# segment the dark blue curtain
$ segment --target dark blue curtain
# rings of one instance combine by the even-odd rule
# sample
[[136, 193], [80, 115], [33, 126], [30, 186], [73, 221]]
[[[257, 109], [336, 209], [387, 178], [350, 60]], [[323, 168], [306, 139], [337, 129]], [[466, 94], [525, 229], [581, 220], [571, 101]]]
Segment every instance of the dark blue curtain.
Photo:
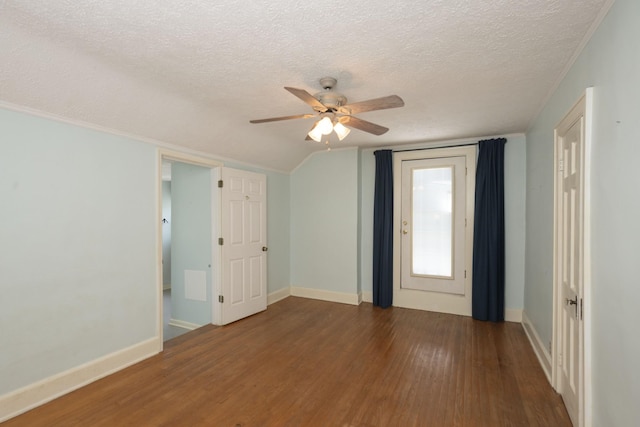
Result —
[[376, 161], [374, 208], [373, 262], [373, 304], [385, 308], [392, 306], [393, 290], [393, 159], [391, 150], [378, 150], [374, 152]]
[[506, 138], [500, 138], [480, 141], [476, 175], [473, 263], [472, 308], [472, 315], [474, 319], [498, 322], [504, 320], [505, 266], [504, 195], [504, 147], [506, 142]]

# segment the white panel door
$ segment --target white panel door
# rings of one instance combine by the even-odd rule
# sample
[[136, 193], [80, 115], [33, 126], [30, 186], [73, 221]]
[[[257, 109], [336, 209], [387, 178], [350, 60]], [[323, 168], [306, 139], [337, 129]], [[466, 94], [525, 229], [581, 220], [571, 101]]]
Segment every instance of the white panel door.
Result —
[[221, 257], [222, 266], [221, 277], [221, 312], [222, 324], [227, 324], [256, 313], [265, 310], [267, 305], [267, 289], [266, 202], [266, 175], [227, 168], [221, 168], [222, 187], [221, 192], [221, 232], [222, 236]]
[[558, 223], [556, 272], [559, 291], [560, 310], [559, 314], [560, 330], [560, 337], [558, 349], [559, 379], [559, 391], [574, 425], [580, 425], [580, 403], [582, 388], [582, 315], [581, 311], [583, 288], [583, 248], [582, 239], [583, 233], [582, 208], [583, 204], [582, 179], [583, 117], [559, 129], [557, 136], [559, 155], [559, 195], [556, 206]]
[[471, 273], [476, 146], [469, 146], [394, 153], [394, 284], [393, 305], [403, 307], [471, 316]]

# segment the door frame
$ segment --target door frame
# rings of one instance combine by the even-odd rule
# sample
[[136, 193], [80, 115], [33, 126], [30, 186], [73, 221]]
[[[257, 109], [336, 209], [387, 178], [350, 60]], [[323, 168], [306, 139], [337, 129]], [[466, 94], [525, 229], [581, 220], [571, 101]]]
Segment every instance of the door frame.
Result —
[[[212, 170], [211, 177], [212, 181], [211, 208], [213, 225], [211, 238], [212, 246], [212, 256], [211, 265], [218, 267], [220, 263], [219, 247], [216, 243], [219, 229], [220, 208], [217, 182], [219, 175], [219, 168], [223, 166], [223, 162], [201, 156], [161, 148], [157, 150], [156, 173], [156, 219], [162, 218], [162, 161], [174, 161], [208, 168]], [[163, 351], [163, 281], [162, 258], [162, 222], [158, 219], [156, 231], [156, 299], [157, 303], [156, 318], [156, 335], [159, 340], [159, 352]], [[219, 303], [213, 296], [218, 294], [220, 283], [220, 268], [216, 268], [212, 278], [212, 323], [216, 324], [217, 319], [220, 315], [220, 310], [216, 308]]]
[[579, 357], [582, 367], [581, 374], [582, 378], [578, 406], [579, 427], [592, 427], [592, 397], [591, 352], [592, 306], [591, 247], [591, 158], [593, 131], [593, 88], [587, 88], [581, 97], [554, 128], [554, 163], [553, 174], [554, 178], [553, 239], [553, 318], [552, 341], [552, 362], [551, 383], [556, 391], [560, 391], [561, 383], [558, 364], [560, 360], [558, 353], [563, 343], [562, 325], [560, 318], [563, 305], [561, 284], [558, 279], [559, 247], [561, 236], [561, 216], [558, 209], [559, 203], [559, 197], [562, 197], [561, 178], [558, 173], [560, 169], [560, 152], [561, 148], [558, 138], [558, 130], [563, 122], [579, 120], [584, 117], [584, 140], [582, 164], [583, 170], [583, 177], [581, 194], [583, 219], [582, 239], [583, 245], [583, 258], [582, 323], [582, 346], [578, 345], [578, 350], [583, 352]]

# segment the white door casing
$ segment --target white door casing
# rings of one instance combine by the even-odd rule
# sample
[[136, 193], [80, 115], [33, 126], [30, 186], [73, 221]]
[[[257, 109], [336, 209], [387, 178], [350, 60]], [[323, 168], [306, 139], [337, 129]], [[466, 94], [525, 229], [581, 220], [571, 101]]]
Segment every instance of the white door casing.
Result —
[[[403, 307], [471, 316], [471, 280], [474, 196], [476, 156], [476, 146], [469, 146], [400, 152], [394, 153], [394, 284], [393, 305]], [[426, 170], [450, 173], [453, 184], [448, 187], [452, 192], [451, 200], [440, 200], [448, 205], [441, 212], [451, 210], [451, 242], [441, 246], [437, 249], [451, 256], [451, 269], [442, 273], [422, 273], [415, 267], [413, 254], [414, 244], [414, 236], [418, 237], [421, 232], [413, 212], [419, 214], [422, 209], [414, 208], [413, 195], [419, 193], [418, 189], [414, 189], [414, 178], [420, 173]], [[436, 250], [431, 249], [431, 256], [439, 256]], [[440, 192], [432, 186], [430, 192]], [[431, 215], [436, 216], [440, 214], [434, 211]], [[437, 187], [439, 183], [435, 180], [433, 185]]]
[[266, 191], [266, 175], [227, 168], [221, 168], [221, 232], [222, 244], [220, 248], [221, 256], [221, 292], [218, 300], [221, 313], [221, 324], [227, 324], [256, 313], [265, 310], [267, 305], [267, 276]]
[[581, 208], [582, 202], [581, 191], [581, 143], [583, 119], [581, 118], [562, 134], [558, 135], [561, 153], [560, 185], [561, 189], [558, 208], [561, 218], [558, 246], [559, 252], [557, 278], [560, 288], [559, 298], [561, 303], [560, 318], [562, 336], [558, 350], [560, 376], [559, 381], [559, 390], [574, 424], [578, 424], [579, 403], [581, 384], [581, 365], [579, 348], [581, 344], [582, 328], [580, 308], [582, 304], [582, 256], [581, 237], [582, 221]]
[[585, 360], [585, 319], [591, 311], [585, 310], [588, 301], [586, 291], [590, 282], [589, 217], [588, 203], [589, 187], [588, 173], [590, 144], [590, 125], [588, 125], [587, 105], [591, 105], [591, 90], [585, 94], [555, 128], [555, 191], [554, 214], [554, 338], [552, 348], [553, 367], [552, 374], [552, 381], [555, 388], [561, 395], [574, 426], [590, 425], [590, 415], [586, 413]]

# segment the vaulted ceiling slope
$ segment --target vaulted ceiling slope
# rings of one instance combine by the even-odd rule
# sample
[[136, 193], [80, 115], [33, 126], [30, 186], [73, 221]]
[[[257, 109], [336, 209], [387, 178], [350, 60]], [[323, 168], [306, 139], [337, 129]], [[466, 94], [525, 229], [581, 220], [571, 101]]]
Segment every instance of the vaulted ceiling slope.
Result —
[[0, 102], [32, 109], [142, 137], [178, 145], [275, 170], [290, 171], [311, 152], [324, 149], [323, 144], [303, 140], [313, 120], [294, 120], [255, 125], [248, 120], [313, 112], [310, 107], [283, 89], [285, 85], [320, 92], [319, 77], [332, 76], [338, 79], [337, 89], [353, 102], [395, 94], [405, 99], [405, 108], [362, 113], [359, 117], [392, 129], [379, 137], [355, 130], [342, 142], [332, 141], [332, 147], [353, 146], [368, 147], [521, 132], [525, 131], [609, 0], [485, 0], [338, 1], [308, 2], [280, 0], [250, 2], [191, 0], [7, 0], [0, 3]]

